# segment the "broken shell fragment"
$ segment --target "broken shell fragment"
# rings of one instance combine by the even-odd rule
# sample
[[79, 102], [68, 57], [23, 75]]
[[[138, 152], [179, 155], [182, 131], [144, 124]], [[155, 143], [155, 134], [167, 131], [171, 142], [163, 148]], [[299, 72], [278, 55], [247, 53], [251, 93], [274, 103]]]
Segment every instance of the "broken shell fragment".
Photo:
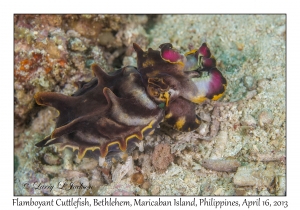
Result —
[[207, 122], [211, 122], [211, 118], [210, 114], [206, 113], [202, 111], [201, 113], [200, 111], [200, 116], [199, 114], [200, 119]]
[[202, 122], [197, 130], [198, 130], [199, 134], [203, 136], [207, 136], [205, 135], [209, 132], [209, 128], [208, 124], [207, 124], [203, 122]]
[[271, 112], [272, 111], [267, 110], [263, 110], [265, 111], [262, 111], [259, 115], [258, 119], [260, 127], [261, 126], [262, 127], [273, 122], [273, 116]]
[[253, 116], [249, 115], [246, 116], [245, 115], [241, 121], [241, 124], [245, 126], [250, 126], [255, 127], [257, 123], [255, 118]]
[[53, 174], [58, 174], [60, 171], [61, 170], [61, 166], [51, 165], [43, 165], [43, 169], [46, 173]]
[[239, 167], [233, 179], [234, 184], [238, 186], [254, 186], [261, 187], [266, 186], [264, 187], [269, 187], [274, 179], [275, 174], [274, 173], [274, 167], [268, 167], [264, 170], [255, 166], [254, 164], [250, 164], [248, 165]]
[[126, 161], [123, 165], [119, 163], [118, 164], [116, 168], [113, 172], [112, 174], [112, 178], [113, 182], [118, 182], [122, 180], [122, 179], [125, 175], [129, 175], [129, 176], [133, 174], [134, 169], [133, 168], [133, 161], [132, 156], [129, 156]]
[[72, 151], [69, 149], [65, 149], [63, 152], [63, 169], [68, 170], [73, 170], [73, 156], [74, 156]]
[[276, 176], [275, 179], [276, 195], [278, 195], [282, 196], [286, 195], [286, 191], [285, 186], [286, 188], [286, 177], [284, 176]]
[[201, 165], [207, 169], [214, 170], [214, 171], [227, 172], [231, 172], [236, 171], [239, 166], [240, 168], [240, 162], [235, 159], [230, 159], [226, 160], [222, 159], [204, 159]]
[[214, 159], [218, 159], [222, 157], [224, 153], [225, 148], [226, 149], [228, 138], [228, 133], [224, 131], [220, 131], [218, 135], [215, 139], [216, 143], [215, 142], [214, 150], [213, 150], [211, 155], [210, 158]]

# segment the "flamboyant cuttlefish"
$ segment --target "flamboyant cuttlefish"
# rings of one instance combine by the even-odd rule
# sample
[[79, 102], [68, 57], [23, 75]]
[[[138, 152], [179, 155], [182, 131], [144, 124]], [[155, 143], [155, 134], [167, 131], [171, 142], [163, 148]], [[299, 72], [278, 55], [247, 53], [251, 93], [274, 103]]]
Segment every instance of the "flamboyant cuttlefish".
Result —
[[43, 140], [35, 145], [39, 147], [48, 146], [60, 142], [60, 148], [70, 147], [78, 151], [78, 158], [82, 158], [88, 150], [98, 150], [102, 159], [115, 152], [125, 151], [132, 147], [146, 135], [152, 133], [159, 123], [163, 122], [180, 131], [191, 131], [197, 128], [201, 122], [195, 111], [196, 105], [207, 99], [217, 100], [223, 95], [227, 84], [226, 80], [216, 66], [216, 62], [205, 42], [199, 49], [191, 51], [183, 55], [174, 49], [170, 43], [166, 43], [159, 46], [160, 50], [149, 49], [145, 52], [136, 44], [132, 44], [137, 54], [137, 67], [127, 66], [120, 69], [111, 75], [104, 72], [96, 63], [91, 66], [96, 77], [89, 82], [83, 84], [71, 97], [57, 93], [48, 92], [36, 93], [35, 98], [37, 104], [51, 106], [57, 109], [60, 114], [57, 120], [55, 130]]

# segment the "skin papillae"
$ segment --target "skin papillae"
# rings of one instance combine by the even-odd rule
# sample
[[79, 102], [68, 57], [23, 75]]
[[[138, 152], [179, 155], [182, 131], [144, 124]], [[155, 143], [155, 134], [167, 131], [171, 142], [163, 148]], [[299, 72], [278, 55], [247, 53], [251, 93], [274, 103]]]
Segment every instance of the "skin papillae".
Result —
[[199, 127], [201, 122], [195, 111], [196, 105], [207, 99], [218, 100], [225, 91], [227, 83], [221, 72], [216, 67], [216, 62], [205, 42], [199, 48], [182, 55], [172, 47], [171, 43], [166, 43], [159, 46], [159, 50], [148, 49], [148, 51], [144, 51], [136, 44], [132, 44], [137, 54], [137, 67], [127, 66], [117, 70], [113, 75], [108, 75], [96, 63], [91, 66], [95, 78], [87, 83], [81, 82], [78, 90], [71, 97], [59, 93], [47, 92], [38, 93], [34, 96], [38, 105], [51, 106], [58, 110], [60, 114], [57, 120], [55, 130], [43, 140], [37, 143], [36, 146], [43, 147], [58, 143], [61, 149], [68, 147], [78, 150], [78, 159], [84, 157], [87, 151], [99, 150], [102, 158], [113, 152], [125, 151], [143, 139], [143, 137], [153, 132], [162, 121], [180, 131], [192, 131]]

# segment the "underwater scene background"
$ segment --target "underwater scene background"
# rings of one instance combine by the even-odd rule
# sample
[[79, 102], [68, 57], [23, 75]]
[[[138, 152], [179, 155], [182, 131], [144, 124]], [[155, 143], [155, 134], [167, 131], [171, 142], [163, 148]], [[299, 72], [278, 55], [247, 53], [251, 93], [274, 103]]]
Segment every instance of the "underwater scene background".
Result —
[[[14, 195], [286, 195], [286, 15], [106, 15], [102, 14], [74, 15], [14, 15]], [[90, 152], [80, 160], [76, 152], [69, 148], [61, 151], [54, 145], [42, 148], [34, 146], [55, 130], [58, 113], [53, 107], [39, 106], [34, 99], [35, 94], [41, 92], [54, 92], [71, 96], [78, 88], [78, 82], [87, 82], [94, 78], [91, 65], [96, 62], [108, 75], [125, 66], [137, 66], [137, 56], [132, 43], [138, 44], [145, 52], [150, 47], [157, 51], [162, 43], [171, 43], [174, 49], [183, 54], [200, 47], [205, 42], [216, 60], [216, 65], [227, 81], [226, 91], [218, 102], [208, 100], [196, 105], [196, 112], [202, 121], [198, 129], [190, 132], [180, 132], [163, 124], [151, 135], [146, 136], [129, 151], [113, 155], [108, 165], [99, 164], [99, 154]]]

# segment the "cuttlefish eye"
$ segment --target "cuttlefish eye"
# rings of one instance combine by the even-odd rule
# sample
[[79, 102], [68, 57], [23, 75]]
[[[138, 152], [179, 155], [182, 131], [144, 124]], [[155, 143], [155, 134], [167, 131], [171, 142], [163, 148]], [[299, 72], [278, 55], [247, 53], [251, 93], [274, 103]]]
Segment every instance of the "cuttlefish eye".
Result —
[[149, 84], [147, 88], [147, 91], [150, 96], [154, 98], [154, 100], [155, 100], [160, 103], [165, 103], [167, 107], [168, 106], [171, 94], [170, 93], [169, 88], [167, 89], [162, 89], [155, 85], [151, 84]]

